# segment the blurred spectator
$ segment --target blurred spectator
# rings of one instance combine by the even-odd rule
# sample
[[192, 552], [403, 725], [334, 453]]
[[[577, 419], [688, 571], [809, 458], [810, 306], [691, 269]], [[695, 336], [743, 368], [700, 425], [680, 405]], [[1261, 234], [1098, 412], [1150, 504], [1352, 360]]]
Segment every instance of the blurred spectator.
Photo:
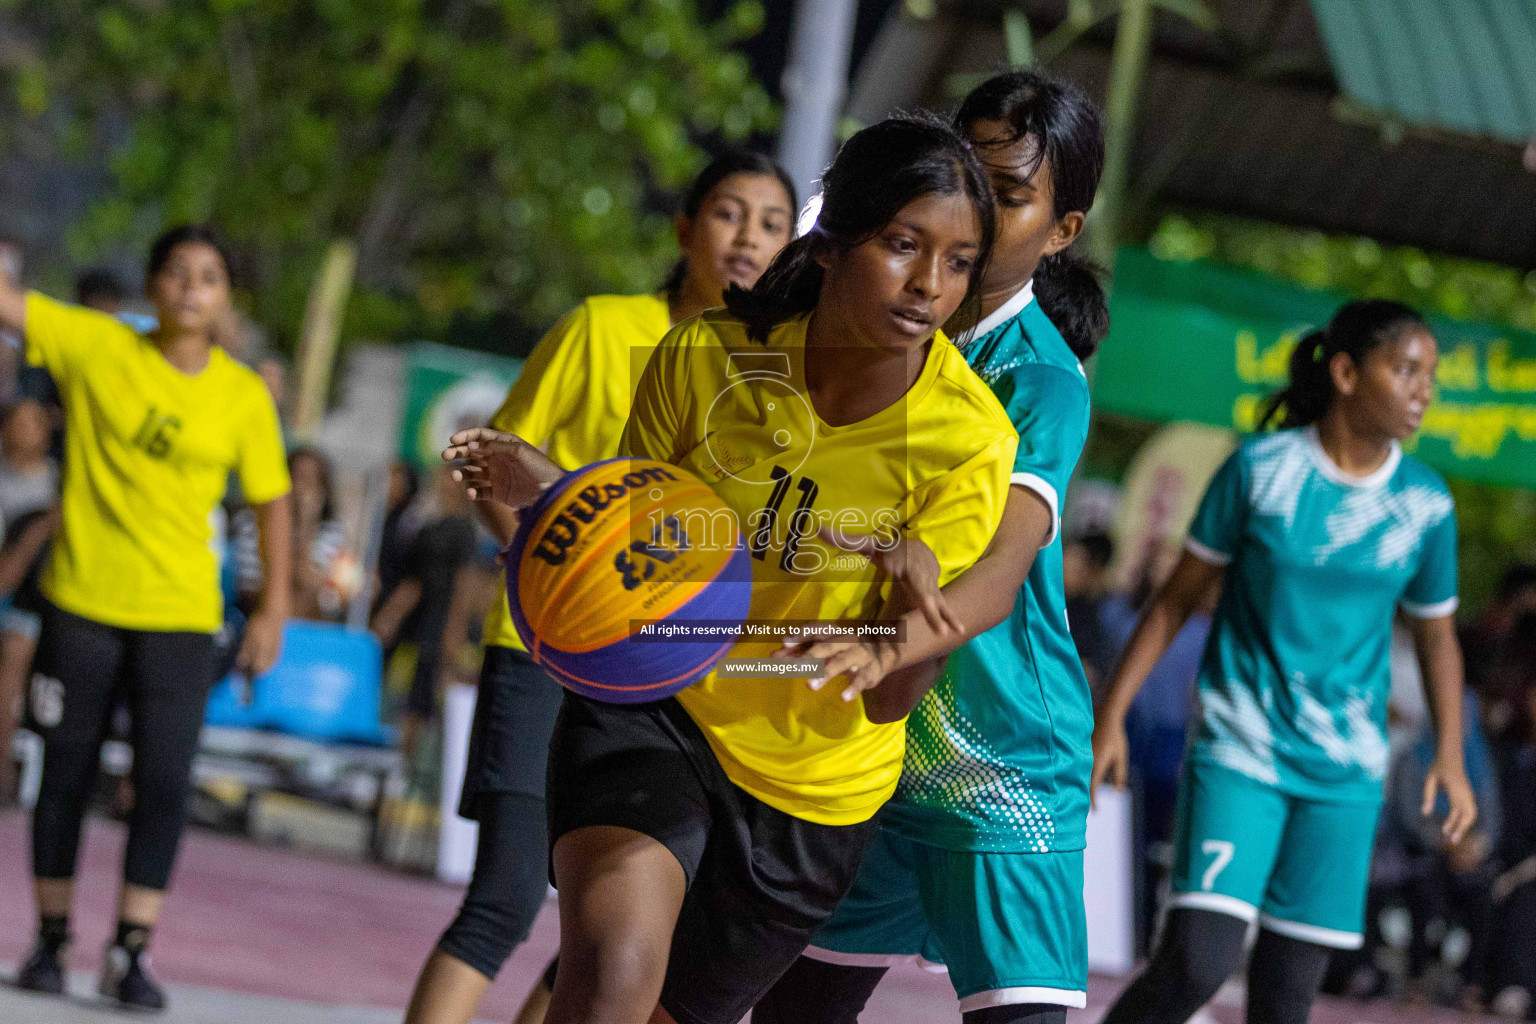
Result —
[[288, 462], [292, 483], [292, 506], [295, 519], [294, 538], [295, 553], [293, 615], [303, 618], [337, 620], [344, 614], [347, 601], [356, 590], [356, 560], [346, 543], [344, 529], [334, 512], [332, 476], [328, 460], [315, 448], [299, 448], [289, 454]]
[[15, 783], [10, 744], [35, 649], [40, 623], [37, 608], [36, 579], [49, 541], [57, 524], [56, 509], [59, 487], [58, 464], [49, 456], [50, 424], [46, 410], [37, 402], [25, 398], [8, 408], [0, 422], [0, 523], [4, 530], [4, 542], [0, 546], [0, 803], [10, 799]]
[[[1211, 616], [1220, 590], [1207, 594], [1205, 605], [1193, 612], [1160, 661], [1154, 667], [1125, 717], [1130, 763], [1142, 797], [1142, 849], [1137, 852], [1143, 871], [1142, 899], [1137, 921], [1144, 941], [1156, 919], [1156, 898], [1172, 862], [1171, 840], [1179, 778], [1184, 759], [1187, 728], [1193, 713], [1196, 676], [1211, 627]], [[1155, 594], [1162, 581], [1155, 574], [1171, 570], [1171, 563], [1155, 549], [1135, 577], [1138, 601], [1130, 595], [1111, 592], [1100, 605], [1100, 622], [1111, 653], [1106, 679], [1134, 631], [1143, 602]]]
[[[288, 453], [288, 466], [292, 481], [291, 506], [294, 519], [294, 549], [292, 617], [337, 622], [345, 615], [348, 602], [359, 590], [359, 570], [356, 556], [347, 544], [344, 527], [335, 516], [330, 466], [324, 455], [315, 448], [302, 447]], [[232, 532], [241, 602], [245, 606], [260, 590], [262, 582], [255, 517], [249, 508], [240, 508], [232, 518]]]
[[[1501, 577], [1494, 599], [1471, 623], [1461, 630], [1462, 646], [1465, 654], [1468, 685], [1488, 697], [1496, 699], [1508, 695], [1496, 692], [1501, 681], [1491, 677], [1502, 646], [1521, 616], [1536, 611], [1536, 564], [1517, 563], [1510, 566]], [[1489, 711], [1497, 717], [1499, 709], [1490, 707]]]
[[1505, 814], [1503, 837], [1498, 849], [1501, 873], [1493, 884], [1494, 930], [1489, 977], [1490, 1009], [1504, 1017], [1536, 1019], [1536, 901], [1536, 611], [1528, 611], [1512, 623], [1501, 649], [1499, 671], [1503, 682], [1514, 691], [1509, 701], [1511, 708], [1500, 756]]
[[[391, 465], [379, 551], [373, 617], [379, 616], [391, 599], [402, 600], [394, 597], [405, 577], [411, 544], [420, 523], [413, 504], [420, 486], [416, 470], [406, 461], [397, 459]], [[403, 621], [403, 615], [393, 610], [391, 615], [396, 622]], [[386, 662], [391, 652], [391, 641], [385, 641]]]
[[266, 385], [278, 410], [286, 438], [288, 427], [289, 409], [287, 403], [287, 364], [277, 356], [268, 355], [257, 359], [253, 367]]
[[1414, 990], [1436, 1001], [1478, 1010], [1487, 973], [1492, 920], [1492, 890], [1497, 868], [1494, 855], [1501, 838], [1502, 814], [1499, 787], [1494, 762], [1479, 723], [1476, 696], [1466, 694], [1464, 758], [1480, 812], [1475, 827], [1457, 844], [1447, 844], [1439, 829], [1449, 805], [1442, 793], [1431, 816], [1422, 813], [1425, 776], [1436, 752], [1434, 731], [1426, 722], [1415, 741], [1399, 750], [1388, 775], [1378, 851], [1391, 850], [1402, 859], [1404, 896], [1411, 924], [1408, 946], [1407, 972]]
[[1099, 697], [1116, 652], [1111, 646], [1100, 621], [1100, 606], [1104, 600], [1108, 579], [1108, 568], [1113, 557], [1113, 541], [1101, 532], [1082, 535], [1067, 545], [1063, 552], [1063, 574], [1068, 624], [1095, 699]]
[[[422, 728], [436, 718], [439, 679], [444, 667], [445, 636], [461, 570], [474, 558], [477, 543], [475, 523], [463, 487], [452, 480], [448, 468], [435, 472], [432, 489], [419, 497], [417, 515], [422, 524], [412, 538], [399, 581], [374, 618], [373, 629], [386, 647], [408, 643], [414, 646], [415, 659], [402, 721], [401, 740], [407, 758], [413, 755]], [[457, 658], [457, 645], [451, 646], [449, 658]]]
[[117, 274], [109, 268], [93, 268], [82, 272], [75, 280], [75, 295], [77, 304], [115, 316], [120, 313], [128, 296], [128, 289]]
[[8, 529], [25, 515], [51, 507], [57, 499], [59, 486], [58, 464], [50, 458], [48, 450], [50, 424], [47, 411], [41, 403], [32, 399], [21, 399], [6, 409], [0, 421], [0, 523]]

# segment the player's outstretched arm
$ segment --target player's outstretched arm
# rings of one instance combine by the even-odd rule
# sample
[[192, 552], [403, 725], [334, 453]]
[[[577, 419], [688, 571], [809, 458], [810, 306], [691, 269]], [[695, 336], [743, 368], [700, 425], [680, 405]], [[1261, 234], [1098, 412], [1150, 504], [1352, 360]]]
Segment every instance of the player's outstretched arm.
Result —
[[236, 665], [254, 677], [267, 672], [280, 657], [285, 624], [291, 610], [293, 547], [291, 496], [285, 494], [271, 501], [253, 505], [257, 521], [263, 584], [260, 602], [248, 621]]
[[1186, 550], [1169, 578], [1143, 613], [1111, 677], [1108, 695], [1096, 713], [1092, 742], [1094, 759], [1090, 792], [1106, 783], [1122, 789], [1125, 785], [1128, 765], [1128, 742], [1124, 726], [1126, 714], [1147, 677], [1209, 591], [1221, 584], [1226, 568], [1201, 559]]
[[1431, 709], [1437, 736], [1436, 756], [1425, 777], [1422, 813], [1427, 816], [1433, 813], [1439, 791], [1444, 790], [1449, 804], [1449, 810], [1441, 832], [1449, 845], [1459, 843], [1471, 828], [1478, 814], [1475, 797], [1466, 773], [1464, 758], [1462, 708], [1464, 682], [1463, 659], [1452, 616], [1427, 619], [1410, 618], [1410, 626], [1421, 667], [1427, 702]]
[[902, 625], [901, 641], [824, 642], [787, 648], [786, 654], [824, 660], [824, 673], [811, 682], [815, 689], [837, 675], [846, 675], [848, 681], [841, 695], [847, 701], [864, 694], [866, 714], [874, 722], [897, 721], [910, 712], [936, 679], [944, 658], [969, 640], [1001, 623], [1008, 615], [1040, 549], [1051, 535], [1052, 520], [1049, 508], [1033, 492], [1014, 486], [1009, 492], [1001, 522], [987, 550], [975, 564], [940, 590], [938, 560], [923, 541], [907, 537], [895, 548], [877, 551], [871, 538], [845, 536], [824, 530], [821, 539], [844, 550], [870, 555], [879, 569], [896, 583], [891, 601], [882, 612], [882, 618], [900, 618]]
[[475, 427], [455, 433], [443, 453], [444, 460], [463, 462], [453, 473], [453, 479], [465, 485], [468, 496], [474, 501], [490, 501], [516, 509], [532, 504], [549, 487], [564, 475], [564, 471], [537, 448], [517, 437], [488, 427]]
[[26, 314], [26, 304], [25, 293], [18, 282], [11, 280], [6, 272], [0, 269], [0, 328], [19, 334], [24, 333]]

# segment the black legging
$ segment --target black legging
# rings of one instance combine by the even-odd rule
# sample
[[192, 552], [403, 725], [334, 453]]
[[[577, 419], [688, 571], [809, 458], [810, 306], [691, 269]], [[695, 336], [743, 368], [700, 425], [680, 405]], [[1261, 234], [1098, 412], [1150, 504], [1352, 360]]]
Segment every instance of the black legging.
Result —
[[119, 694], [126, 699], [132, 722], [134, 804], [129, 819], [123, 878], [125, 883], [161, 891], [167, 887], [187, 815], [190, 775], [212, 679], [214, 641], [210, 633], [154, 632], [116, 628], [46, 606], [30, 692], [32, 718], [44, 737], [44, 766], [32, 823], [33, 874], [40, 879], [68, 879], [74, 876], [83, 818], [99, 765], [100, 751]]
[[519, 793], [493, 792], [479, 796], [479, 830], [475, 867], [459, 913], [441, 937], [438, 948], [493, 980], [516, 946], [526, 938], [545, 899], [548, 883], [547, 824], [544, 800]]
[[[752, 1024], [856, 1024], [860, 1014], [888, 968], [835, 965], [801, 956], [752, 1011]], [[1065, 1024], [1066, 1008], [1048, 1004], [1016, 1004], [973, 1010], [963, 1014], [963, 1024]]]
[[[1177, 909], [1170, 913], [1159, 945], [1147, 968], [1121, 995], [1105, 1017], [1103, 1024], [1182, 1024], [1214, 996], [1240, 963], [1248, 924], [1237, 917], [1205, 910]], [[1330, 948], [1261, 929], [1249, 961], [1246, 1024], [1304, 1024], [1333, 952]]]

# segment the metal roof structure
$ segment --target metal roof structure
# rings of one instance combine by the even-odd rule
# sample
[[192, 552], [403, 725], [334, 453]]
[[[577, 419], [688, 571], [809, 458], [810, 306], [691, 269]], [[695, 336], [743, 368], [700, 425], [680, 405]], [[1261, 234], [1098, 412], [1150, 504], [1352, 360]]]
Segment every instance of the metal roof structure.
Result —
[[1312, 0], [1312, 9], [1342, 90], [1363, 107], [1403, 118], [1404, 122], [1437, 126], [1474, 136], [1484, 136], [1522, 145], [1536, 138], [1536, 0]]
[[[1351, 234], [1524, 268], [1536, 267], [1536, 129], [1525, 135], [1536, 109], [1536, 44], [1520, 33], [1536, 34], [1536, 0], [1234, 0], [1204, 0], [1219, 24], [1210, 29], [1160, 10], [1139, 103], [1127, 214], [1144, 223], [1159, 206], [1184, 206]], [[1007, 66], [1004, 11], [1020, 10], [1028, 17], [1037, 53], [1048, 68], [1076, 79], [1102, 100], [1108, 77], [1113, 20], [1077, 34], [1070, 18], [1093, 5], [1092, 0], [953, 0], [935, 3], [931, 18], [915, 17], [910, 2], [894, 11], [857, 72], [849, 112], [864, 122], [915, 104], [948, 109], [975, 77]], [[1069, 34], [1077, 38], [1057, 53], [1052, 42]], [[1492, 59], [1505, 49], [1526, 59]]]

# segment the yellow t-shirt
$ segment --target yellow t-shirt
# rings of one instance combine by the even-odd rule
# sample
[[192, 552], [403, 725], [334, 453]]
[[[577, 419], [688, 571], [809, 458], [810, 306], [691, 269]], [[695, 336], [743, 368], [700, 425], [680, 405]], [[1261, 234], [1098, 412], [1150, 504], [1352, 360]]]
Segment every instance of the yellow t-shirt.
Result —
[[[640, 382], [620, 452], [673, 463], [698, 475], [735, 511], [753, 557], [752, 620], [871, 620], [878, 616], [888, 591], [867, 559], [829, 550], [814, 535], [821, 524], [852, 532], [890, 535], [895, 529], [927, 542], [938, 558], [945, 584], [974, 563], [988, 546], [1002, 517], [1018, 436], [999, 402], [946, 338], [935, 339], [917, 382], [899, 402], [865, 420], [833, 428], [820, 420], [809, 401], [802, 363], [808, 316], [777, 326], [765, 347], [748, 340], [744, 325], [723, 311], [711, 311], [674, 328], [656, 351]], [[813, 693], [802, 679], [723, 678], [716, 671], [677, 697], [701, 728], [731, 780], [760, 800], [794, 816], [822, 824], [843, 825], [868, 820], [892, 794], [900, 772], [904, 746], [904, 724], [871, 724], [861, 702], [844, 702], [836, 683]], [[775, 642], [739, 642], [727, 657], [765, 657], [779, 645]]]
[[203, 371], [189, 376], [171, 366], [152, 342], [110, 316], [28, 293], [26, 309], [26, 355], [30, 364], [46, 368], [58, 386], [66, 416], [66, 449], [62, 487], [62, 523], [40, 582], [44, 595], [61, 609], [107, 625], [146, 631], [214, 632], [221, 626], [223, 613], [212, 516], [235, 470], [247, 501], [258, 505], [285, 495], [290, 487], [277, 412], [262, 379], [215, 346]]
[[[490, 426], [511, 433], [543, 449], [559, 465], [569, 471], [615, 455], [632, 400], [634, 387], [650, 353], [670, 328], [670, 314], [665, 295], [649, 294], [629, 296], [592, 296], [560, 320], [537, 345]], [[484, 632], [485, 644], [526, 650], [512, 623], [503, 579], [499, 594], [486, 618]]]

